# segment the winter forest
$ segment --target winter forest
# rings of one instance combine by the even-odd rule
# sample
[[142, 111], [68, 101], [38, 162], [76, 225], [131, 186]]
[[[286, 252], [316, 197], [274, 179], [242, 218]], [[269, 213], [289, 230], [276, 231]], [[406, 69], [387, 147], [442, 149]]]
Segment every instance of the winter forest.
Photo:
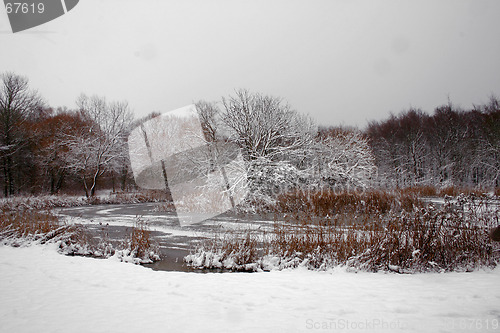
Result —
[[[295, 110], [279, 97], [238, 89], [235, 94], [214, 102], [200, 101], [196, 103], [208, 143], [235, 142], [244, 154], [252, 200], [274, 202], [276, 195], [299, 189], [398, 189], [422, 187], [434, 187], [437, 191], [454, 188], [473, 190], [496, 191], [500, 188], [500, 100], [492, 95], [488, 103], [463, 110], [451, 102], [437, 107], [431, 115], [419, 109], [409, 109], [380, 121], [372, 121], [363, 129], [349, 127], [319, 126], [305, 114]], [[133, 180], [128, 154], [127, 138], [131, 130], [143, 122], [160, 114], [154, 112], [142, 119], [136, 119], [125, 101], [107, 101], [105, 97], [81, 95], [76, 100], [77, 109], [71, 110], [65, 107], [51, 108], [29, 83], [27, 78], [11, 73], [3, 73], [1, 77], [0, 104], [1, 175], [2, 193], [4, 197], [48, 194], [83, 194], [87, 197], [94, 197], [97, 190], [105, 189], [114, 192], [128, 192], [138, 190]]]
[[5, 11], [0, 16], [0, 332], [151, 333], [369, 332], [445, 333], [500, 332], [500, 139], [500, 0], [382, 0], [120, 1], [43, 0], [15, 2], [4, 0]]
[[[0, 293], [2, 297], [0, 331], [60, 330], [68, 325], [82, 332], [201, 331], [226, 331], [259, 332], [363, 329], [369, 331], [408, 330], [415, 332], [499, 329], [497, 288], [500, 256], [500, 100], [492, 95], [487, 103], [463, 110], [450, 101], [429, 113], [419, 109], [404, 110], [383, 120], [369, 122], [366, 127], [322, 126], [277, 96], [240, 89], [218, 101], [199, 101], [195, 103], [205, 154], [189, 153], [186, 166], [175, 171], [185, 180], [200, 174], [208, 180], [183, 199], [174, 201], [171, 180], [178, 176], [163, 167], [164, 189], [147, 190], [137, 186], [133, 168], [131, 133], [138, 127], [146, 134], [145, 125], [162, 117], [157, 111], [137, 120], [126, 101], [109, 101], [103, 96], [81, 94], [76, 100], [77, 109], [50, 107], [25, 77], [6, 71], [0, 78], [0, 185]], [[222, 184], [209, 175], [223, 160], [230, 160], [236, 146], [242, 157], [236, 165], [244, 179], [231, 179], [232, 183], [245, 184], [246, 196], [235, 206], [232, 199], [237, 190], [227, 182]], [[187, 206], [197, 215], [213, 209], [218, 214], [187, 226], [179, 222]], [[221, 192], [231, 196], [232, 209], [221, 214], [221, 205], [207, 194]], [[168, 128], [161, 128], [155, 136], [167, 135]]]

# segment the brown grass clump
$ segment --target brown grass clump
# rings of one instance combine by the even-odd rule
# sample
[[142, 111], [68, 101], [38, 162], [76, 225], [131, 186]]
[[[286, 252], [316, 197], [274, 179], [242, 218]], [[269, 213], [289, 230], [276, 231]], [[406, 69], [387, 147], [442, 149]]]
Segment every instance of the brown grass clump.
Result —
[[137, 203], [150, 202], [164, 202], [168, 199], [165, 191], [146, 190], [138, 192], [128, 192], [116, 193], [109, 196], [84, 198], [85, 197], [74, 197], [62, 195], [27, 196], [21, 196], [5, 198], [0, 199], [0, 211], [4, 212], [9, 211], [44, 210], [49, 210], [58, 207], [76, 207], [88, 205], [111, 204]]
[[[117, 252], [116, 245], [112, 244], [108, 237], [102, 237], [92, 236], [83, 225], [76, 225], [60, 223], [58, 216], [48, 211], [23, 210], [21, 211], [5, 211], [0, 213], [0, 242], [7, 245], [16, 246], [24, 246], [34, 243], [39, 244], [54, 243], [58, 245], [59, 252], [68, 255], [76, 255], [107, 258], [112, 256]], [[123, 251], [127, 251], [128, 256], [132, 258], [140, 258], [139, 263], [149, 262], [159, 260], [158, 247], [151, 239], [149, 230], [144, 222], [138, 221], [131, 231], [125, 242]]]
[[56, 230], [60, 228], [58, 217], [50, 212], [38, 211], [15, 211], [13, 212], [9, 211], [0, 213], [0, 235], [2, 238], [11, 237], [28, 237], [45, 234]]
[[308, 268], [317, 269], [323, 269], [344, 263], [352, 256], [360, 253], [370, 245], [371, 237], [372, 232], [359, 232], [354, 229], [346, 228], [341, 228], [330, 225], [310, 225], [294, 226], [287, 224], [276, 224], [273, 236], [270, 243], [271, 253], [281, 258], [292, 258], [295, 260], [286, 260], [284, 261], [306, 264]]
[[81, 225], [71, 225], [61, 224], [58, 217], [49, 211], [42, 211], [27, 210], [23, 211], [9, 211], [0, 213], [0, 240], [3, 244], [17, 247], [36, 243], [40, 244], [53, 243], [57, 243], [60, 252], [67, 255], [91, 255], [99, 249], [102, 244], [96, 244]]
[[449, 186], [440, 190], [438, 194], [442, 197], [447, 196], [455, 197], [460, 195], [461, 194], [467, 195], [484, 196], [486, 191], [482, 189], [470, 188], [462, 188], [454, 186]]
[[157, 253], [159, 253], [159, 246], [152, 240], [150, 231], [148, 227], [146, 222], [138, 218], [128, 237], [125, 241], [125, 247], [129, 252], [132, 257], [140, 258], [144, 262], [148, 262], [152, 261], [159, 260], [159, 257]]
[[255, 262], [258, 257], [259, 248], [257, 238], [249, 232], [241, 239], [231, 240], [229, 237], [223, 244], [222, 251], [226, 257], [232, 260], [236, 266], [240, 266]]
[[109, 196], [103, 197], [91, 197], [86, 199], [86, 203], [91, 205], [106, 204], [117, 204], [134, 203], [157, 202], [165, 202], [168, 197], [165, 191], [155, 190], [144, 190], [137, 192], [120, 192], [114, 193]]
[[433, 271], [471, 270], [481, 267], [488, 267], [495, 266], [499, 258], [494, 252], [494, 245], [488, 238], [487, 228], [483, 225], [476, 225], [467, 220], [463, 213], [450, 205], [447, 205], [438, 210], [431, 206], [413, 212], [391, 217], [382, 232], [372, 234], [374, 244], [359, 255], [349, 259], [349, 265], [369, 271], [392, 270], [399, 272]]
[[348, 192], [346, 191], [338, 193], [331, 190], [327, 190], [310, 193], [305, 193], [298, 191], [283, 194], [277, 197], [276, 212], [280, 214], [286, 213], [293, 214], [300, 219], [300, 215], [321, 217], [341, 215], [363, 214], [368, 215], [385, 214], [392, 210], [411, 210], [422, 205], [416, 195], [403, 193], [393, 193], [373, 190], [362, 192]]
[[[377, 271], [384, 270], [405, 273], [436, 271], [473, 270], [479, 267], [495, 267], [500, 259], [498, 245], [491, 241], [488, 234], [491, 227], [498, 224], [500, 213], [497, 206], [491, 206], [487, 198], [463, 195], [452, 200], [446, 200], [445, 204], [438, 207], [432, 205], [412, 206], [411, 210], [401, 209], [402, 204], [395, 205], [391, 202], [389, 211], [384, 210], [388, 204], [383, 195], [363, 196], [364, 205], [357, 196], [339, 196], [340, 200], [332, 205], [338, 209], [336, 216], [318, 218], [314, 210], [310, 210], [308, 214], [300, 214], [300, 224], [295, 220], [296, 216], [289, 215], [284, 221], [276, 221], [273, 230], [259, 237], [253, 232], [248, 231], [246, 235], [228, 233], [221, 237], [216, 237], [197, 249], [195, 253], [188, 256], [186, 261], [194, 267], [257, 270], [293, 267], [300, 265], [313, 269], [326, 269], [340, 265], [356, 270]], [[297, 200], [292, 200], [285, 208], [301, 203]], [[356, 204], [361, 205], [362, 209], [356, 209]], [[358, 223], [347, 223], [354, 219]]]
[[194, 267], [206, 269], [224, 269], [236, 271], [254, 271], [258, 269], [258, 262], [263, 255], [267, 254], [267, 250], [262, 248], [263, 244], [255, 232], [248, 230], [243, 232], [227, 232], [223, 233], [219, 232], [215, 233], [213, 238], [207, 240], [198, 245], [194, 252], [184, 258], [185, 262], [189, 265]]
[[419, 197], [434, 197], [438, 195], [438, 189], [434, 186], [426, 185], [428, 186], [416, 186], [404, 188], [399, 190], [402, 193], [415, 195]]
[[80, 255], [103, 256], [95, 254], [101, 253], [105, 246], [91, 237], [82, 225], [69, 225], [60, 223], [58, 216], [48, 211], [23, 210], [25, 211], [9, 211], [0, 213], [0, 241], [7, 245], [16, 246], [28, 245], [32, 243], [44, 244], [49, 243], [57, 243], [60, 252], [67, 255]]
[[418, 197], [443, 197], [448, 196], [455, 197], [461, 194], [469, 195], [484, 196], [486, 191], [480, 188], [475, 188], [452, 186], [448, 186], [441, 188], [435, 186], [427, 185], [423, 186], [414, 186], [401, 189], [397, 190], [401, 193], [414, 195]]

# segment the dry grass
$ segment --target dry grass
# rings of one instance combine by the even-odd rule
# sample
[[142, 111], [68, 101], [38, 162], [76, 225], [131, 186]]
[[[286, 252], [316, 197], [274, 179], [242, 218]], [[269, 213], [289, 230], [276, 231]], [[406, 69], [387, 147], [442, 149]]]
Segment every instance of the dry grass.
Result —
[[400, 193], [411, 194], [420, 197], [433, 197], [438, 196], [439, 190], [434, 186], [414, 186], [412, 187], [408, 187], [403, 189], [399, 189]]
[[460, 195], [461, 194], [470, 195], [481, 196], [485, 196], [486, 190], [479, 188], [469, 188], [463, 187], [449, 186], [439, 190], [438, 195], [441, 197], [448, 196], [455, 197]]
[[353, 227], [349, 227], [329, 224], [317, 225], [306, 224], [300, 226], [289, 224], [277, 224], [271, 244], [272, 253], [282, 258], [297, 257], [299, 262], [307, 262], [308, 268], [321, 269], [338, 265], [344, 265], [369, 271], [390, 270], [401, 272], [435, 271], [467, 270], [483, 266], [493, 266], [497, 259], [493, 252], [493, 244], [489, 241], [487, 229], [481, 225], [473, 225], [463, 222], [464, 217], [460, 211], [447, 205], [441, 209], [430, 207], [421, 208], [411, 212], [391, 213], [376, 223]]
[[191, 266], [206, 269], [227, 269], [235, 271], [251, 271], [257, 268], [256, 263], [263, 254], [261, 243], [257, 234], [249, 229], [242, 232], [233, 231], [231, 232], [216, 232], [212, 238], [203, 242], [197, 246], [195, 252], [185, 257], [185, 261]]
[[159, 260], [159, 247], [157, 243], [152, 240], [150, 231], [148, 227], [146, 222], [138, 218], [135, 223], [124, 243], [124, 247], [128, 252], [130, 256], [141, 259], [143, 263], [144, 262], [149, 262]]
[[280, 214], [292, 214], [298, 219], [310, 216], [321, 217], [332, 217], [346, 215], [365, 215], [369, 216], [374, 215], [386, 214], [390, 211], [413, 210], [414, 208], [422, 206], [416, 195], [403, 193], [393, 193], [373, 190], [362, 192], [338, 192], [328, 190], [314, 193], [305, 193], [298, 191], [280, 195], [277, 200], [275, 211]]
[[153, 211], [158, 212], [176, 212], [176, 207], [174, 203], [172, 202], [166, 202], [156, 205], [153, 209]]
[[498, 254], [493, 253], [495, 246], [488, 237], [488, 228], [477, 221], [470, 221], [464, 212], [450, 205], [446, 205], [438, 210], [431, 206], [397, 216], [391, 216], [383, 230], [371, 234], [371, 246], [348, 261], [350, 266], [372, 271], [385, 270], [392, 270], [400, 272], [434, 271], [472, 270], [477, 268], [495, 266], [498, 261]]
[[0, 234], [2, 238], [13, 237], [32, 237], [44, 234], [58, 230], [61, 226], [59, 223], [58, 217], [49, 212], [41, 211], [15, 211], [13, 212], [9, 211], [0, 213]]
[[455, 197], [461, 194], [469, 195], [484, 196], [488, 191], [484, 189], [480, 188], [461, 187], [455, 186], [448, 186], [441, 188], [435, 186], [428, 185], [424, 186], [416, 186], [399, 189], [397, 190], [401, 193], [408, 194], [412, 194], [418, 197], [443, 197], [448, 196]]
[[345, 263], [351, 256], [356, 255], [359, 251], [368, 247], [371, 239], [369, 233], [365, 232], [361, 233], [349, 228], [341, 228], [328, 225], [309, 225], [295, 226], [288, 224], [276, 224], [274, 231], [274, 237], [272, 237], [270, 245], [271, 253], [276, 256], [285, 261], [306, 264], [308, 268], [315, 269], [323, 269]]
[[0, 241], [5, 244], [15, 246], [28, 245], [32, 243], [44, 244], [47, 243], [57, 243], [61, 252], [70, 255], [91, 255], [98, 249], [100, 245], [93, 242], [92, 238], [81, 225], [68, 225], [60, 223], [59, 218], [49, 211], [42, 211], [27, 210], [13, 212], [9, 211], [0, 213]]
[[[440, 207], [417, 205], [412, 201], [410, 211], [403, 207], [410, 207], [394, 197], [396, 203], [388, 199], [390, 195], [385, 196], [378, 193], [369, 193], [362, 197], [363, 205], [358, 195], [337, 195], [333, 204], [314, 199], [315, 205], [328, 208], [327, 213], [335, 212], [335, 217], [317, 217], [326, 212], [309, 209], [307, 214], [300, 214], [300, 224], [295, 220], [296, 216], [289, 215], [285, 221], [276, 221], [273, 230], [262, 235], [256, 235], [254, 230], [243, 234], [231, 234], [217, 235], [186, 258], [187, 262], [195, 267], [257, 270], [269, 268], [269, 260], [272, 268], [294, 267], [302, 265], [312, 269], [325, 269], [340, 265], [353, 269], [372, 271], [388, 270], [403, 273], [438, 271], [471, 270], [481, 267], [494, 267], [499, 261], [498, 245], [488, 238], [489, 227], [498, 225], [499, 214], [498, 207], [488, 207], [488, 201], [481, 197], [463, 195], [455, 200], [447, 200], [446, 204]], [[301, 206], [303, 202], [296, 200], [296, 196], [288, 196], [285, 207], [288, 211], [294, 207], [305, 210], [311, 207]], [[345, 223], [354, 218], [358, 223]]]
[[139, 220], [131, 230], [127, 238], [124, 242], [113, 244], [104, 229], [102, 237], [91, 235], [83, 225], [65, 224], [60, 222], [58, 216], [49, 211], [23, 210], [21, 211], [6, 211], [0, 213], [0, 242], [6, 245], [17, 246], [26, 246], [34, 243], [39, 244], [53, 243], [57, 244], [60, 252], [67, 255], [77, 255], [108, 258], [119, 252], [126, 252], [129, 258], [138, 258], [137, 263], [144, 263], [159, 260], [158, 247], [151, 239], [149, 230], [144, 222]]
[[76, 207], [88, 205], [109, 204], [139, 203], [146, 202], [163, 202], [167, 200], [167, 196], [165, 191], [146, 190], [141, 192], [126, 192], [113, 194], [103, 197], [93, 197], [89, 198], [60, 195], [30, 196], [24, 196], [5, 198], [0, 199], [0, 211], [44, 210], [48, 210], [52, 208], [61, 207]]

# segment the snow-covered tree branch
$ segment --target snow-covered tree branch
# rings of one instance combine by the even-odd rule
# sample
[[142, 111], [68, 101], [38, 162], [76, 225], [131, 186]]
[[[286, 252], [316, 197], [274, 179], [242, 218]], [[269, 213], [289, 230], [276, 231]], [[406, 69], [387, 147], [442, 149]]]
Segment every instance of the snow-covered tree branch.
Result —
[[77, 101], [80, 117], [84, 122], [70, 134], [65, 135], [64, 142], [68, 148], [68, 152], [66, 156], [68, 167], [80, 176], [85, 192], [87, 197], [94, 196], [98, 180], [106, 171], [117, 171], [120, 167], [122, 162], [127, 159], [126, 138], [133, 118], [126, 102], [117, 102], [107, 103], [105, 99], [97, 96], [89, 97], [82, 94]]

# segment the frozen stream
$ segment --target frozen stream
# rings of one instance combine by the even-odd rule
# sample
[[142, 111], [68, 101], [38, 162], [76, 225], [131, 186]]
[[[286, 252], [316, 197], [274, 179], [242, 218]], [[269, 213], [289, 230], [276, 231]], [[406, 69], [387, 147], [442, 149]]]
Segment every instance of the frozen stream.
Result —
[[154, 269], [172, 271], [193, 271], [188, 267], [183, 264], [183, 257], [188, 254], [190, 249], [194, 249], [196, 243], [211, 237], [217, 232], [254, 229], [265, 230], [272, 227], [272, 220], [260, 220], [247, 217], [237, 217], [231, 214], [223, 214], [196, 224], [184, 226], [179, 225], [175, 214], [168, 212], [159, 212], [155, 209], [160, 203], [139, 203], [133, 204], [98, 205], [67, 208], [62, 208], [55, 211], [62, 215], [68, 223], [77, 223], [87, 226], [88, 230], [97, 238], [108, 237], [112, 241], [122, 241], [130, 232], [130, 228], [134, 226], [139, 219], [147, 223], [152, 237], [160, 246], [162, 260], [150, 265], [144, 265]]

